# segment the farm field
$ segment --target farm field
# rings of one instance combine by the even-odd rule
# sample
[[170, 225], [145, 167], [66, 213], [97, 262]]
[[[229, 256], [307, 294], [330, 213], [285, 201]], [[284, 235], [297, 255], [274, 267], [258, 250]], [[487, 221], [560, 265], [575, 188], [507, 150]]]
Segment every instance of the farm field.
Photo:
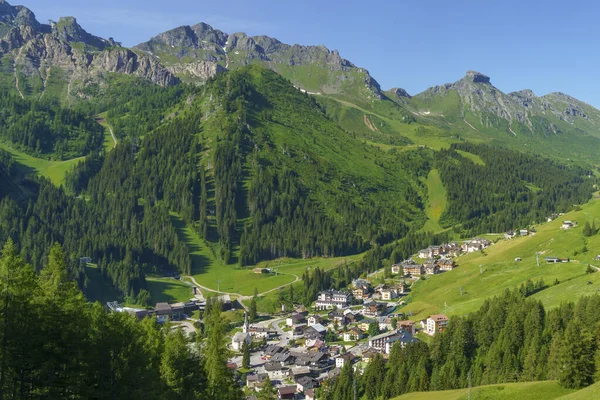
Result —
[[[565, 399], [579, 399], [579, 397], [574, 397], [578, 392], [569, 395], [574, 390], [561, 387], [557, 381], [543, 381], [541, 382], [531, 382], [513, 383], [475, 387], [471, 388], [471, 400], [507, 400], [511, 399], [528, 400], [544, 400], [561, 399], [566, 395]], [[457, 390], [425, 392], [409, 393], [395, 398], [392, 400], [467, 400], [469, 397], [469, 389], [461, 389]]]
[[[581, 207], [580, 211], [573, 211], [553, 221], [536, 226], [537, 233], [533, 236], [521, 237], [510, 240], [500, 240], [485, 251], [469, 254], [456, 259], [458, 267], [452, 271], [434, 276], [427, 276], [415, 284], [403, 311], [412, 313], [414, 319], [420, 319], [439, 312], [445, 312], [449, 315], [470, 313], [478, 309], [486, 298], [501, 294], [504, 290], [516, 288], [530, 279], [534, 282], [543, 279], [547, 287], [531, 297], [541, 300], [547, 307], [554, 307], [567, 300], [572, 301], [586, 294], [597, 293], [600, 286], [600, 273], [586, 274], [587, 263], [594, 265], [594, 257], [600, 253], [600, 234], [585, 239], [582, 232], [586, 221], [600, 223], [600, 202], [595, 199]], [[570, 258], [572, 262], [566, 263], [547, 264], [543, 261], [546, 256]], [[578, 222], [578, 226], [568, 230], [559, 229], [563, 220], [573, 220]], [[536, 253], [539, 253], [540, 267], [537, 266]], [[522, 261], [514, 261], [518, 256]]]

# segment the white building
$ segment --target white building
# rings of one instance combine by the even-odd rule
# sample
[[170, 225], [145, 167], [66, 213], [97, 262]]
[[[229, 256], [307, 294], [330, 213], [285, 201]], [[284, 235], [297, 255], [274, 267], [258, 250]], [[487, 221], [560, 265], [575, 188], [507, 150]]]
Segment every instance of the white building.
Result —
[[428, 317], [426, 324], [425, 333], [433, 336], [435, 333], [442, 332], [446, 329], [448, 322], [448, 317], [444, 314], [439, 314], [435, 315], [432, 315]]
[[346, 307], [349, 303], [350, 294], [349, 293], [333, 290], [327, 290], [319, 293], [315, 306], [319, 309], [325, 309], [342, 308]]

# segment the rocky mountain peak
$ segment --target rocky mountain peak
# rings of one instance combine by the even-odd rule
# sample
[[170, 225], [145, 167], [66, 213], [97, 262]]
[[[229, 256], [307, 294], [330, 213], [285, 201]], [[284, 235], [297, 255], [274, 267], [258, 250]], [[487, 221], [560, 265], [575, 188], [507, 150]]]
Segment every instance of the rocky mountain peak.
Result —
[[389, 90], [390, 93], [398, 97], [402, 97], [410, 99], [412, 97], [405, 89], [401, 88], [393, 88]]
[[490, 77], [487, 76], [479, 72], [471, 70], [467, 70], [465, 78], [469, 80], [470, 80], [475, 83], [480, 83], [489, 84], [490, 82]]
[[57, 23], [53, 25], [52, 30], [53, 34], [61, 41], [69, 43], [83, 43], [92, 47], [98, 50], [102, 50], [109, 45], [108, 41], [88, 33], [79, 25], [75, 17], [68, 16], [66, 17], [61, 17]]

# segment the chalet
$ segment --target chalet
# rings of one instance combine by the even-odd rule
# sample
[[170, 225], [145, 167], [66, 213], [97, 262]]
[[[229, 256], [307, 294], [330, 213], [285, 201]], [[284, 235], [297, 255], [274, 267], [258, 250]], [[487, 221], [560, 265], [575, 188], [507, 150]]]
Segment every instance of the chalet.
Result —
[[280, 387], [276, 390], [278, 390], [278, 398], [279, 400], [286, 399], [295, 399], [295, 394], [297, 390], [297, 386], [293, 385], [295, 386], [286, 386]]
[[379, 316], [385, 311], [386, 305], [381, 303], [371, 302], [372, 303], [365, 304], [362, 310], [362, 314], [367, 317], [375, 317]]
[[349, 352], [347, 353], [339, 356], [335, 358], [335, 364], [336, 368], [338, 368], [342, 369], [345, 365], [347, 363], [351, 363], [355, 359], [355, 355]]
[[255, 338], [262, 339], [264, 338], [269, 339], [277, 335], [277, 331], [271, 329], [267, 327], [263, 327], [251, 326], [248, 329], [248, 333], [253, 337]]
[[292, 315], [286, 319], [286, 325], [289, 327], [293, 327], [301, 324], [305, 324], [306, 320], [304, 315], [300, 313], [292, 313]]
[[307, 391], [308, 390], [316, 388], [318, 386], [318, 382], [314, 379], [310, 377], [306, 376], [303, 376], [296, 380], [296, 386], [297, 392], [303, 393]]
[[329, 361], [328, 357], [325, 353], [321, 352], [293, 352], [292, 354], [295, 358], [295, 366], [304, 366], [309, 367], [322, 368], [328, 365]]
[[346, 318], [343, 312], [339, 310], [335, 310], [328, 313], [328, 318], [330, 322], [341, 324], [345, 324]]
[[577, 222], [568, 220], [562, 222], [561, 229], [570, 229], [576, 226], [577, 226]]
[[213, 299], [221, 303], [221, 307], [222, 311], [227, 311], [232, 309], [233, 305], [230, 295], [226, 294], [218, 296], [217, 296]]
[[456, 266], [456, 262], [453, 260], [446, 258], [442, 258], [438, 260], [437, 260], [436, 264], [439, 266], [439, 270], [442, 271], [449, 271], [453, 270]]
[[289, 375], [289, 368], [283, 366], [278, 362], [268, 362], [264, 364], [264, 368], [269, 377], [270, 380], [281, 380]]
[[445, 255], [449, 257], [455, 257], [459, 255], [461, 251], [461, 249], [460, 245], [456, 242], [450, 242], [446, 244], [445, 245]]
[[404, 265], [403, 268], [404, 275], [417, 276], [423, 275], [425, 271], [424, 272], [424, 267], [422, 264], [418, 264], [414, 264]]
[[368, 288], [364, 287], [357, 287], [352, 290], [352, 294], [355, 299], [363, 299], [368, 298], [369, 294], [369, 292]]
[[321, 324], [314, 324], [316, 325], [309, 326], [304, 332], [304, 337], [307, 339], [322, 339], [325, 335], [327, 331], [327, 329]]
[[276, 354], [284, 351], [286, 349], [285, 348], [274, 344], [273, 345], [269, 345], [265, 348], [264, 352], [266, 357], [269, 358]]
[[393, 329], [392, 324], [391, 317], [378, 317], [377, 320], [378, 326], [380, 330], [381, 331], [385, 331]]
[[307, 350], [312, 351], [321, 351], [327, 348], [326, 344], [322, 339], [318, 338], [316, 339], [309, 339], [305, 341], [305, 345], [304, 346]]
[[290, 365], [294, 363], [295, 362], [295, 358], [291, 353], [286, 351], [287, 352], [282, 352], [274, 354], [269, 361], [273, 363], [278, 363], [282, 366]]
[[413, 335], [416, 333], [415, 324], [415, 322], [410, 320], [402, 320], [397, 322], [397, 328], [408, 332]]
[[297, 324], [299, 325], [295, 325], [292, 331], [293, 337], [294, 339], [298, 339], [303, 337], [307, 328], [307, 325], [305, 324]]
[[393, 264], [391, 267], [391, 274], [396, 275], [400, 274], [402, 270], [402, 268], [400, 264]]
[[430, 264], [426, 264], [424, 265], [425, 273], [429, 275], [432, 275], [437, 274], [440, 272], [440, 268], [438, 264], [436, 263], [432, 263]]
[[428, 248], [420, 250], [418, 254], [419, 258], [423, 258], [424, 259], [433, 257], [433, 252], [431, 248], [429, 246]]
[[363, 335], [361, 331], [357, 328], [352, 328], [347, 331], [343, 333], [343, 339], [345, 342], [356, 341], [362, 339]]
[[522, 236], [528, 236], [529, 234], [529, 230], [527, 229], [520, 229], [519, 231], [519, 235]]
[[512, 230], [505, 233], [504, 234], [504, 238], [508, 240], [515, 238], [517, 235], [518, 234], [514, 231]]
[[255, 388], [261, 386], [261, 385], [264, 381], [268, 375], [266, 374], [250, 374], [246, 375], [246, 386], [249, 388]]
[[265, 268], [254, 268], [253, 271], [255, 274], [263, 274], [268, 273], [268, 270]]
[[310, 315], [307, 320], [307, 323], [309, 327], [321, 323], [323, 319], [320, 315], [316, 314], [312, 314], [314, 315]]
[[388, 301], [394, 299], [398, 297], [398, 292], [396, 289], [392, 288], [385, 288], [380, 291], [382, 300], [386, 300]]
[[427, 318], [425, 333], [433, 336], [435, 333], [442, 332], [445, 330], [448, 323], [448, 317], [443, 314], [438, 314], [436, 315], [432, 315]]
[[482, 250], [490, 246], [492, 244], [489, 240], [481, 238], [475, 238], [464, 242], [462, 246], [461, 247], [462, 251], [466, 253], [469, 253]]
[[361, 356], [362, 362], [368, 363], [373, 359], [375, 358], [378, 352], [374, 349], [367, 349], [367, 350], [363, 352]]
[[327, 290], [320, 293], [319, 294], [315, 305], [317, 309], [323, 309], [342, 308], [346, 307], [349, 303], [349, 293], [333, 290]]
[[296, 380], [299, 378], [303, 376], [308, 376], [312, 373], [309, 367], [295, 367], [291, 369], [291, 376]]
[[173, 312], [171, 307], [168, 303], [164, 302], [162, 303], [157, 303], [154, 309], [154, 313], [157, 317], [159, 316], [163, 316], [167, 318], [172, 319], [173, 315]]

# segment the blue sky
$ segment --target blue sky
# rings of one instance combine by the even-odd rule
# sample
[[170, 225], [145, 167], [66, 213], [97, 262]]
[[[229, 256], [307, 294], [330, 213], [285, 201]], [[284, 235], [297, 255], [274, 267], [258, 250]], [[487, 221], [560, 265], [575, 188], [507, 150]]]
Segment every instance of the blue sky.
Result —
[[555, 91], [565, 92], [600, 108], [600, 81], [598, 75], [600, 24], [600, 3], [591, 1], [483, 0], [393, 0], [347, 1], [331, 0], [252, 0], [211, 0], [101, 0], [97, 1], [81, 0], [7, 0], [12, 4], [22, 4], [32, 9], [40, 21], [73, 14], [87, 31], [103, 37], [113, 37], [127, 46], [132, 46], [168, 29], [181, 25], [205, 22], [228, 33], [243, 31], [251, 35], [263, 34], [275, 37], [286, 43], [322, 44], [331, 49], [338, 49], [343, 57], [368, 70], [383, 88], [402, 87], [414, 95], [432, 85], [456, 81], [462, 77], [467, 69], [474, 69], [490, 76], [494, 85], [506, 92], [528, 88], [540, 95]]

